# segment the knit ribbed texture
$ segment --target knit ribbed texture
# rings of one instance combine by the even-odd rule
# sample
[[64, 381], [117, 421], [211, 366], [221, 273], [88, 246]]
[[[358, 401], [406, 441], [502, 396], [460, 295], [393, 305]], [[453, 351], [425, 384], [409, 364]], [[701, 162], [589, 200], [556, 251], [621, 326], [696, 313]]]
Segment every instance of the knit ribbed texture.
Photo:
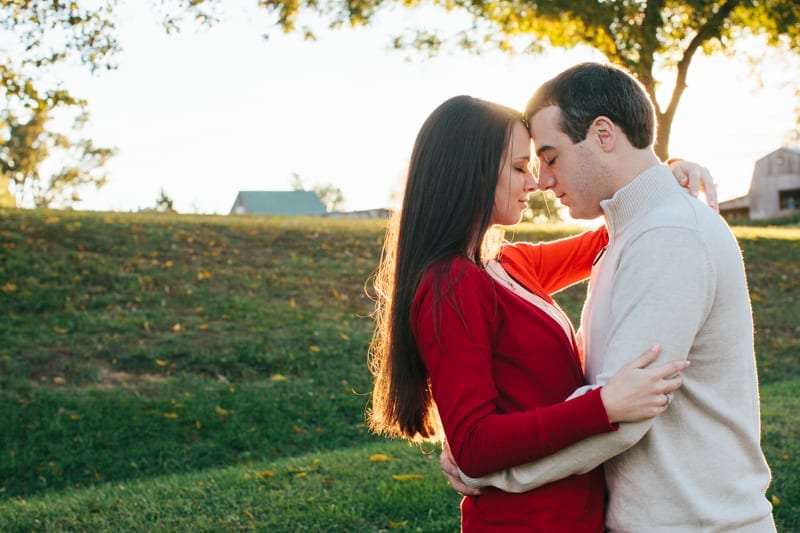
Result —
[[764, 495], [771, 476], [760, 447], [760, 420], [752, 319], [741, 252], [727, 225], [717, 214], [679, 187], [666, 166], [658, 165], [648, 169], [602, 204], [610, 236], [608, 249], [592, 271], [590, 290], [581, 320], [588, 383], [605, 383], [616, 371], [657, 342], [663, 346], [660, 361], [689, 358], [692, 364], [683, 374], [683, 383], [666, 413], [646, 422], [621, 425], [619, 432], [593, 437], [540, 461], [508, 470], [479, 481], [511, 491], [524, 491], [604, 462], [610, 497], [606, 521], [608, 531], [669, 533], [682, 532], [775, 532], [770, 505]]

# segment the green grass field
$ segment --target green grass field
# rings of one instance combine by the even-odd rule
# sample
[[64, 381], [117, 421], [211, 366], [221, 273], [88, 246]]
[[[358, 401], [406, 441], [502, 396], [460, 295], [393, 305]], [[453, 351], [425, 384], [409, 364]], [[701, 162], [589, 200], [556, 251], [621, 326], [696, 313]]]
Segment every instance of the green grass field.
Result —
[[[367, 280], [377, 264], [383, 237], [383, 221], [367, 221], [4, 210], [0, 212], [0, 495], [0, 531], [387, 531], [457, 531], [459, 497], [447, 487], [438, 470], [438, 451], [370, 436], [363, 423], [371, 383], [365, 356], [372, 328]], [[800, 250], [800, 229], [735, 228], [745, 256], [756, 322], [763, 419], [763, 444], [775, 478], [769, 491], [780, 531], [800, 531]], [[534, 241], [573, 233], [576, 228], [521, 226], [508, 237]], [[585, 287], [574, 287], [558, 298], [574, 319], [578, 315]]]

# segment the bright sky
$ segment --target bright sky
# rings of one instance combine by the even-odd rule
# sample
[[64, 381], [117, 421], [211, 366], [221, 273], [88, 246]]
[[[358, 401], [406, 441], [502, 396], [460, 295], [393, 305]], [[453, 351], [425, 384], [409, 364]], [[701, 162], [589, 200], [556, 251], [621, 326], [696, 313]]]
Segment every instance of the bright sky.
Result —
[[[590, 51], [574, 52], [554, 51], [544, 56], [469, 55], [465, 52], [428, 59], [388, 49], [389, 37], [414, 24], [410, 14], [401, 10], [385, 16], [369, 29], [323, 31], [316, 42], [303, 41], [299, 35], [284, 35], [270, 26], [268, 16], [247, 17], [243, 12], [230, 12], [226, 21], [208, 31], [187, 30], [168, 37], [145, 6], [130, 2], [121, 19], [121, 42], [125, 50], [118, 58], [119, 69], [94, 78], [78, 68], [62, 73], [67, 88], [90, 102], [91, 123], [86, 133], [102, 146], [116, 146], [120, 152], [108, 163], [109, 183], [98, 192], [85, 191], [81, 209], [129, 211], [154, 206], [162, 187], [180, 213], [228, 213], [239, 190], [288, 190], [295, 172], [310, 186], [330, 183], [343, 189], [347, 209], [365, 209], [390, 206], [393, 192], [398, 190], [416, 132], [427, 115], [443, 100], [457, 94], [469, 94], [521, 108], [538, 84], [577, 61], [603, 59]], [[782, 145], [786, 132], [793, 126], [795, 102], [788, 87], [777, 87], [788, 79], [785, 69], [766, 67], [765, 88], [760, 90], [742, 59], [712, 60], [696, 57], [672, 133], [671, 154], [698, 161], [711, 169], [723, 200], [747, 193], [754, 162]], [[447, 14], [448, 24], [458, 20], [457, 15]]]

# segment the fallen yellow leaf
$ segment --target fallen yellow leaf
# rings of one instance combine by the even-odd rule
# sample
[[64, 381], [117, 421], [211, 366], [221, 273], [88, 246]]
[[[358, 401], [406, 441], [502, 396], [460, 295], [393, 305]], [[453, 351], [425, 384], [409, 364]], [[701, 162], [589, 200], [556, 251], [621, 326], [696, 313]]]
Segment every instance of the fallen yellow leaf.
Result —
[[57, 376], [53, 378], [53, 383], [57, 385], [65, 385], [66, 382], [64, 378], [59, 376]]
[[308, 348], [313, 352], [320, 352], [320, 347], [315, 345], [313, 345]]
[[15, 292], [17, 288], [17, 286], [13, 283], [9, 282], [0, 287], [0, 289], [4, 292]]
[[197, 279], [200, 280], [204, 280], [209, 279], [213, 276], [212, 272], [208, 271], [199, 271], [197, 274]]
[[180, 323], [177, 323], [173, 325], [172, 330], [175, 333], [180, 333], [186, 330], [184, 328]]
[[387, 462], [392, 460], [390, 456], [383, 454], [374, 454], [369, 457], [371, 462]]
[[156, 359], [154, 363], [158, 366], [165, 366], [169, 363], [167, 361]]
[[416, 480], [425, 478], [423, 477], [425, 476], [418, 474], [395, 474], [397, 475], [392, 475], [392, 478], [399, 481]]
[[217, 406], [215, 409], [216, 414], [220, 415], [221, 416], [225, 416], [229, 414], [229, 411], [220, 407], [221, 406]]
[[59, 334], [66, 334], [68, 331], [68, 329], [59, 327], [54, 327], [53, 330], [54, 333]]
[[774, 495], [771, 498], [772, 504], [777, 506], [777, 505], [781, 504], [781, 501], [778, 496]]
[[265, 470], [261, 472], [262, 477], [271, 477], [275, 476], [275, 472], [271, 470]]
[[396, 522], [389, 522], [389, 525], [390, 529], [396, 529], [404, 527], [408, 524], [408, 520], [402, 520], [404, 521]]
[[291, 308], [296, 308], [297, 305], [295, 299], [293, 298], [291, 298], [289, 304]]
[[269, 378], [273, 381], [284, 381], [287, 379], [284, 375], [278, 374], [274, 374]]

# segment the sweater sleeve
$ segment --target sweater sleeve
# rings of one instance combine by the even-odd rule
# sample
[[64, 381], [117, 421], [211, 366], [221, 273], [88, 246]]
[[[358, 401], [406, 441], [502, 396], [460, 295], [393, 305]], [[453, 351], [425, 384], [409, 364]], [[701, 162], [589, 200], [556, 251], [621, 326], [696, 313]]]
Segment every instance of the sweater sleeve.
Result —
[[[614, 276], [611, 309], [612, 320], [602, 368], [595, 381], [602, 385], [623, 366], [657, 342], [662, 345], [662, 351], [656, 363], [687, 358], [695, 335], [708, 313], [714, 289], [711, 265], [704, 245], [693, 232], [675, 228], [659, 228], [645, 233], [625, 250]], [[472, 487], [494, 486], [509, 492], [523, 492], [570, 475], [585, 473], [636, 444], [651, 429], [653, 418], [641, 422], [620, 424], [619, 431], [591, 437], [541, 460], [477, 479], [461, 474], [464, 481]]]
[[446, 287], [438, 295], [429, 276], [422, 283], [415, 298], [411, 319], [421, 356], [428, 370], [432, 391], [445, 433], [457, 464], [470, 475], [479, 476], [542, 458], [591, 435], [612, 430], [599, 394], [587, 394], [580, 398], [526, 411], [501, 412], [498, 406], [499, 394], [494, 381], [492, 361], [494, 338], [498, 329], [496, 290], [488, 275], [470, 263], [465, 274], [453, 274], [452, 291]]
[[600, 228], [558, 240], [538, 243], [521, 242], [509, 244], [503, 247], [499, 259], [503, 266], [513, 277], [532, 289], [539, 288], [546, 294], [553, 294], [587, 278], [591, 272], [592, 264], [608, 242], [608, 235], [605, 225]]

